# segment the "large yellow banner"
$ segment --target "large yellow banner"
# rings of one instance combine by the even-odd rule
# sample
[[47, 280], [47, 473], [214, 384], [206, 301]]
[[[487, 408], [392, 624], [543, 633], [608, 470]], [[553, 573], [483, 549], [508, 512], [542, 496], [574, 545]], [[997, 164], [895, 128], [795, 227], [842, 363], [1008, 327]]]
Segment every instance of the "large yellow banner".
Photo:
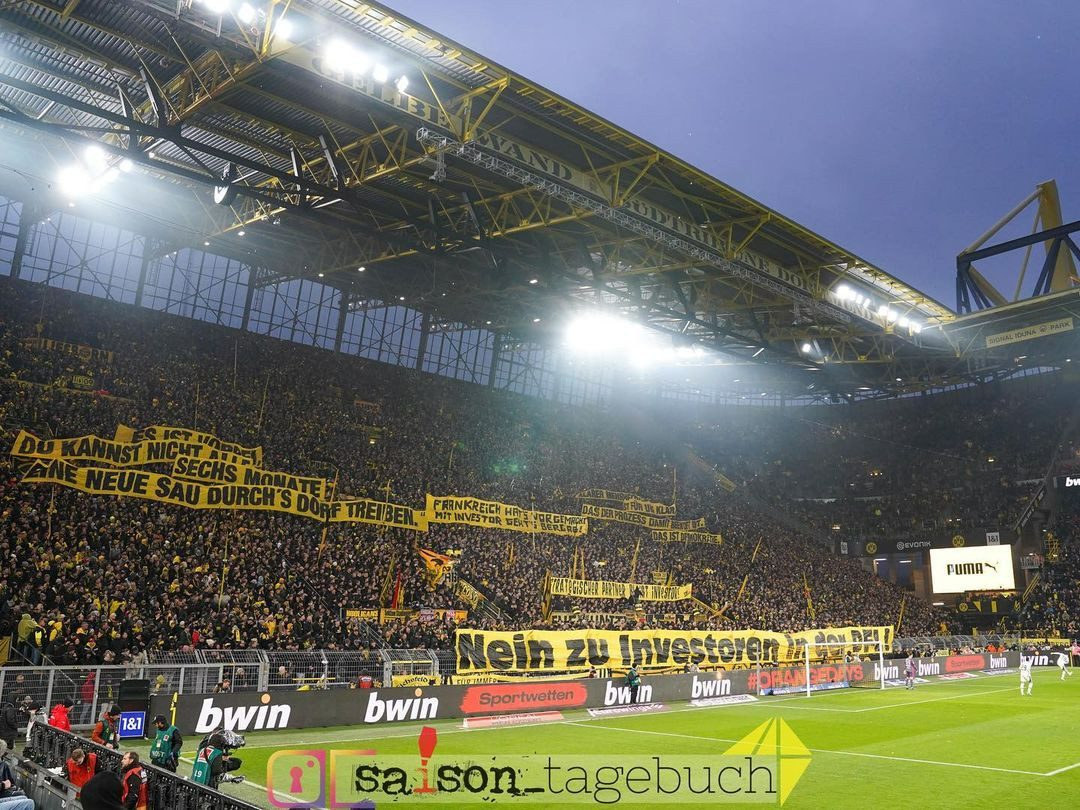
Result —
[[209, 484], [178, 480], [167, 475], [138, 470], [78, 467], [61, 459], [36, 459], [22, 479], [24, 483], [39, 483], [56, 484], [94, 495], [112, 495], [145, 499], [196, 509], [229, 509], [278, 511], [325, 521], [330, 513], [330, 505], [306, 493], [270, 486], [247, 486], [239, 484]]
[[665, 585], [619, 582], [598, 580], [585, 580], [562, 577], [553, 577], [550, 581], [550, 594], [585, 598], [628, 599], [637, 593], [642, 601], [677, 601], [690, 598], [692, 594], [692, 585]]
[[721, 545], [723, 541], [721, 534], [690, 530], [674, 529], [661, 529], [651, 531], [652, 539], [661, 542], [678, 542]]
[[623, 503], [628, 499], [632, 499], [638, 497], [633, 493], [618, 491], [611, 491], [599, 488], [587, 488], [577, 493], [576, 498], [586, 500], [599, 500], [614, 501], [619, 503]]
[[63, 459], [67, 461], [94, 461], [121, 467], [126, 467], [171, 462], [181, 455], [199, 455], [219, 452], [204, 444], [176, 439], [134, 441], [115, 441], [92, 435], [66, 439], [41, 439], [24, 430], [20, 430], [11, 449], [11, 455], [27, 458], [54, 459]]
[[[332, 495], [329, 482], [322, 478], [298, 476], [289, 473], [270, 471], [257, 467], [231, 461], [182, 455], [173, 460], [172, 476], [179, 479], [210, 483], [242, 484], [249, 486], [259, 486], [266, 485], [303, 492], [323, 500], [329, 499]], [[205, 448], [214, 453], [214, 448]]]
[[669, 529], [692, 530], [704, 528], [705, 524], [704, 518], [681, 521], [646, 513], [627, 510], [587, 503], [582, 503], [582, 515], [594, 519], [626, 523], [637, 525], [653, 530]]
[[522, 532], [553, 534], [563, 536], [579, 536], [587, 533], [588, 523], [586, 517], [529, 510], [519, 506], [461, 496], [435, 496], [428, 494], [426, 498], [427, 520], [432, 523], [464, 524]]
[[613, 491], [597, 488], [590, 488], [579, 491], [575, 497], [582, 500], [605, 501], [612, 502], [612, 508], [620, 508], [624, 510], [660, 516], [673, 517], [676, 513], [676, 505], [647, 500], [635, 494], [619, 491]]
[[672, 527], [670, 519], [610, 507], [587, 503], [582, 503], [582, 515], [594, 519], [626, 523], [637, 525], [651, 529], [664, 529]]
[[893, 641], [893, 627], [851, 626], [784, 634], [758, 630], [722, 631], [700, 630], [660, 630], [610, 631], [602, 630], [552, 631], [545, 630], [495, 631], [460, 629], [456, 631], [457, 672], [548, 672], [586, 670], [591, 667], [624, 669], [632, 665], [644, 668], [667, 668], [693, 663], [708, 667], [736, 668], [764, 664], [789, 663], [804, 659], [807, 643], [840, 642], [848, 646], [829, 649], [832, 654], [850, 652], [859, 655], [877, 653], [879, 640], [888, 649]]
[[253, 466], [261, 466], [263, 457], [263, 450], [261, 446], [250, 448], [244, 447], [237, 443], [225, 441], [212, 434], [206, 433], [191, 429], [167, 426], [151, 426], [140, 429], [131, 429], [122, 425], [117, 428], [117, 434], [130, 432], [133, 441], [154, 440], [165, 440], [172, 439], [205, 445], [237, 455], [247, 459]]
[[109, 365], [113, 362], [114, 356], [113, 352], [81, 344], [76, 344], [39, 337], [28, 337], [21, 341], [23, 345], [29, 348], [38, 348], [70, 354], [76, 356], [85, 361], [94, 360]]
[[623, 506], [627, 511], [636, 512], [658, 516], [674, 517], [676, 513], [676, 508], [674, 504], [666, 504], [634, 498], [624, 501]]
[[346, 499], [330, 502], [330, 523], [363, 523], [426, 532], [428, 527], [427, 515], [422, 511], [403, 505], [363, 498]]
[[75, 466], [62, 459], [35, 459], [30, 469], [22, 479], [24, 483], [56, 484], [91, 494], [133, 497], [197, 509], [227, 509], [283, 512], [327, 522], [353, 522], [424, 531], [428, 525], [422, 514], [406, 506], [364, 499], [327, 502], [306, 492], [269, 485], [212, 484], [181, 480], [172, 476], [144, 471]]

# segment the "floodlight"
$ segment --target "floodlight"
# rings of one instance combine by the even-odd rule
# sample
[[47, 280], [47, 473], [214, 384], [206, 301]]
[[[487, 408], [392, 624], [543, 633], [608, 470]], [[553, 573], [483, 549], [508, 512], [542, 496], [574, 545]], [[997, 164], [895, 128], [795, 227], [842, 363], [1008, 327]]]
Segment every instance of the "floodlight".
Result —
[[120, 170], [125, 173], [130, 173], [134, 167], [134, 162], [127, 158], [125, 158], [120, 161], [119, 166]]
[[287, 18], [283, 16], [278, 20], [275, 30], [275, 38], [279, 38], [284, 41], [288, 41], [291, 39], [293, 32], [293, 23]]
[[904, 316], [900, 316], [897, 321], [897, 325], [902, 329], [908, 328], [910, 321]]
[[376, 64], [373, 70], [373, 77], [376, 82], [382, 83], [388, 80], [389, 70], [384, 64]]
[[808, 353], [812, 351], [812, 347], [810, 343], [804, 342], [801, 347], [803, 353]]
[[98, 170], [104, 169], [107, 161], [107, 157], [105, 152], [102, 147], [96, 144], [89, 144], [84, 151], [84, 157], [87, 165], [93, 169]]
[[60, 170], [57, 179], [59, 189], [66, 197], [77, 197], [91, 190], [92, 179], [86, 170], [81, 165], [70, 165]]
[[703, 356], [705, 352], [700, 345], [695, 344], [690, 346], [683, 346], [677, 347], [674, 351], [674, 357], [677, 359], [695, 359]]
[[878, 307], [877, 311], [877, 315], [881, 317], [885, 317], [889, 310], [888, 305], [883, 304]]
[[237, 16], [241, 23], [247, 25], [252, 23], [256, 16], [255, 9], [248, 3], [243, 3], [238, 10]]
[[353, 48], [339, 38], [329, 42], [325, 47], [323, 53], [323, 64], [331, 72], [342, 74], [349, 70], [354, 57], [355, 52]]
[[408, 77], [402, 74], [395, 82], [396, 89], [401, 93], [405, 93], [409, 83]]
[[222, 14], [227, 11], [230, 5], [230, 0], [202, 0], [202, 2], [211, 13], [218, 14]]
[[894, 323], [897, 319], [899, 317], [897, 312], [888, 307], [885, 314], [886, 320], [890, 323]]

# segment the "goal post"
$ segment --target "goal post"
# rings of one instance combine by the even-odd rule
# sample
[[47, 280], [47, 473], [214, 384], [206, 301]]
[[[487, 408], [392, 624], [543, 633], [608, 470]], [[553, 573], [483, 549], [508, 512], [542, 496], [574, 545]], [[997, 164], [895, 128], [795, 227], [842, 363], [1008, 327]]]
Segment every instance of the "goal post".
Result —
[[754, 682], [757, 695], [788, 695], [801, 693], [809, 697], [814, 691], [853, 687], [884, 689], [887, 680], [895, 675], [884, 659], [885, 648], [882, 640], [867, 640], [858, 642], [810, 642], [801, 646], [788, 660], [779, 663], [774, 659], [760, 659], [755, 662]]
[[858, 642], [810, 642], [805, 645], [803, 658], [805, 693], [808, 697], [816, 690], [840, 688], [885, 688], [887, 670], [885, 665], [883, 640], [878, 639]]

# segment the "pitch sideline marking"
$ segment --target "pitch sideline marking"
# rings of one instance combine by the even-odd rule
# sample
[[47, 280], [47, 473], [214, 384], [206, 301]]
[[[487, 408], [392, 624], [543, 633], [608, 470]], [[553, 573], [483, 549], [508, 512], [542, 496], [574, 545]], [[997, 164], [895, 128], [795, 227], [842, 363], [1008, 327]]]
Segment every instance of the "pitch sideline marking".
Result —
[[1051, 777], [1080, 767], [1080, 761], [1067, 766], [1045, 773], [1044, 776]]
[[[834, 754], [913, 763], [991, 771], [1033, 776], [1044, 777], [1049, 774], [1037, 772], [972, 764], [948, 762], [875, 754], [863, 752], [856, 752], [828, 749], [807, 748], [813, 753]], [[732, 739], [710, 737], [672, 732], [663, 732], [614, 726], [587, 726], [599, 730], [608, 730], [673, 737], [693, 739], [705, 741], [728, 742], [738, 742]], [[575, 721], [565, 721], [571, 725], [582, 725]]]
[[939, 701], [957, 699], [965, 697], [980, 696], [1005, 691], [1010, 691], [1015, 688], [1011, 686], [966, 693], [958, 695], [951, 695], [908, 702], [868, 707], [857, 709], [848, 709], [842, 710], [853, 713], [857, 713], [909, 706]]
[[[358, 739], [355, 735], [365, 727], [359, 726], [337, 732], [331, 737], [298, 742], [290, 737], [279, 743], [246, 746], [246, 750], [251, 750], [331, 744], [335, 742], [354, 742]], [[759, 696], [761, 699], [755, 703], [741, 704], [747, 706], [767, 706], [772, 704], [803, 700], [807, 696], [803, 693], [783, 697]], [[409, 724], [415, 727], [412, 731], [394, 734], [373, 734], [362, 736], [365, 742], [386, 739], [401, 739], [415, 737], [417, 724]], [[438, 729], [440, 735], [468, 732], [507, 730], [521, 727], [519, 726], [493, 726], [485, 728], [471, 729], [456, 728]], [[676, 708], [670, 708], [659, 714], [665, 715], [675, 713], [707, 710], [712, 707], [687, 706]], [[825, 707], [790, 706], [786, 708], [852, 713], [859, 710], [847, 709], [833, 709]], [[860, 693], [856, 688], [829, 692], [817, 696], [818, 700], [828, 697]], [[556, 725], [574, 722], [589, 722], [606, 719], [602, 717], [584, 717], [579, 720], [564, 720], [551, 725]], [[956, 686], [958, 682], [947, 682], [943, 681], [926, 684], [922, 688], [937, 686]], [[986, 690], [984, 694], [989, 694], [991, 690]], [[377, 726], [369, 730], [374, 731]]]
[[[267, 795], [268, 788], [266, 786], [250, 780], [245, 776], [244, 781], [239, 784], [249, 786], [255, 789], [264, 796]], [[297, 801], [297, 797], [290, 794], [275, 790], [273, 792], [275, 797], [290, 803]], [[187, 757], [179, 757], [179, 761], [187, 762], [194, 765], [195, 760]]]

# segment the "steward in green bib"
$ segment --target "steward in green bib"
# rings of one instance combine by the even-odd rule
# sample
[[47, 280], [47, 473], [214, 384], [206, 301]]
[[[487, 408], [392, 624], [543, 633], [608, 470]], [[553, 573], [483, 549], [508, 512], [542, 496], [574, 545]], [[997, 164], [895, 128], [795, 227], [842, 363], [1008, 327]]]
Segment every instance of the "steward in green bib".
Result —
[[155, 738], [150, 751], [151, 764], [173, 772], [177, 770], [179, 755], [183, 742], [182, 736], [177, 728], [173, 725], [162, 714], [153, 718], [156, 729]]
[[211, 787], [216, 775], [219, 779], [223, 769], [221, 759], [223, 755], [223, 750], [210, 746], [199, 748], [193, 768], [191, 781]]
[[640, 676], [635, 665], [631, 665], [625, 676], [625, 684], [629, 687], [630, 695], [630, 702], [635, 705], [638, 701], [638, 695], [641, 682]]
[[231, 750], [245, 745], [244, 736], [222, 729], [205, 736], [200, 742], [192, 772], [191, 781], [216, 789], [221, 782], [243, 782], [244, 776], [226, 776], [228, 772], [238, 769], [243, 762], [239, 758], [231, 755]]

